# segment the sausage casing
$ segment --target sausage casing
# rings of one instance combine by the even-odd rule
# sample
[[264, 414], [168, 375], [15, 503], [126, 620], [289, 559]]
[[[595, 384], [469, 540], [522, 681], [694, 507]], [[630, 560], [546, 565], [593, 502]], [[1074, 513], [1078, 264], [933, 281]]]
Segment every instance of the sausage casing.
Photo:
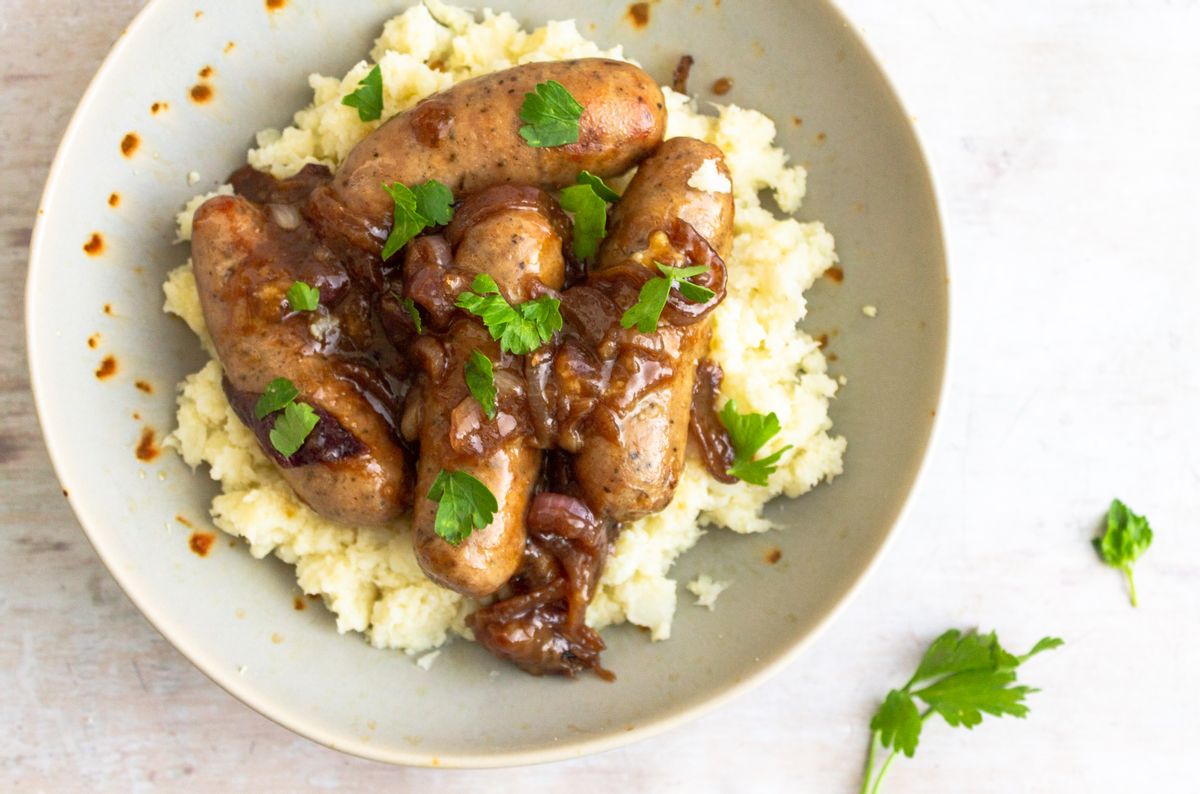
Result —
[[[251, 403], [275, 377], [289, 378], [300, 392], [299, 400], [309, 403], [345, 433], [350, 449], [306, 465], [280, 465], [280, 472], [304, 502], [325, 517], [350, 524], [375, 526], [396, 518], [412, 503], [413, 465], [396, 439], [389, 418], [380, 412], [379, 377], [370, 362], [341, 362], [324, 350], [309, 328], [317, 314], [289, 312], [285, 297], [290, 284], [299, 279], [322, 290], [322, 304], [347, 300], [348, 278], [333, 255], [321, 245], [304, 223], [291, 228], [280, 227], [270, 211], [239, 196], [218, 196], [205, 203], [195, 214], [192, 248], [194, 269], [205, 319], [220, 358], [235, 406], [243, 396]], [[341, 333], [353, 336], [361, 334], [349, 312], [341, 317]], [[264, 442], [264, 451], [280, 464], [279, 455]]]

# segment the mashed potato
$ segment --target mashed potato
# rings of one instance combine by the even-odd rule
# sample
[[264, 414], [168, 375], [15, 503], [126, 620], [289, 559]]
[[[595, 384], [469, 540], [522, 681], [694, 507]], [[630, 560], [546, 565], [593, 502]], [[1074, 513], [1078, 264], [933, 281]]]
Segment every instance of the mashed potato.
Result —
[[[777, 218], [760, 206], [759, 191], [770, 191], [784, 212], [796, 211], [805, 192], [805, 173], [774, 145], [775, 125], [766, 115], [729, 105], [703, 116], [686, 96], [668, 91], [668, 136], [690, 135], [713, 143], [725, 151], [733, 185], [700, 168], [694, 179], [711, 190], [733, 190], [736, 207], [735, 240], [729, 261], [728, 296], [715, 313], [711, 356], [725, 369], [723, 397], [736, 399], [741, 411], [776, 412], [783, 430], [761, 454], [791, 443], [768, 487], [715, 482], [699, 462], [689, 460], [672, 503], [663, 511], [627, 526], [619, 537], [587, 619], [597, 628], [626, 621], [648, 628], [655, 640], [669, 637], [678, 588], [668, 574], [677, 557], [697, 542], [709, 525], [745, 534], [773, 528], [761, 515], [763, 504], [782, 493], [794, 498], [840, 473], [846, 440], [829, 435], [828, 403], [838, 390], [816, 341], [796, 327], [806, 314], [804, 292], [836, 259], [833, 239], [820, 224]], [[214, 359], [179, 385], [178, 425], [169, 442], [192, 468], [205, 463], [223, 490], [210, 507], [217, 527], [244, 540], [256, 558], [272, 554], [295, 566], [298, 583], [306, 593], [319, 595], [336, 617], [338, 630], [363, 632], [372, 645], [418, 654], [440, 646], [452, 634], [470, 636], [463, 621], [476, 604], [427, 580], [414, 558], [407, 518], [388, 528], [355, 528], [321, 519], [296, 498], [231, 409], [222, 391], [220, 364]], [[572, 21], [552, 22], [532, 32], [523, 31], [512, 16], [484, 11], [481, 17], [431, 0], [388, 21], [367, 62], [360, 62], [344, 78], [310, 76], [315, 101], [286, 130], [263, 130], [247, 159], [257, 168], [285, 178], [311, 162], [336, 168], [357, 142], [382, 122], [364, 123], [340, 101], [378, 62], [385, 87], [384, 119], [461, 80], [526, 62], [592, 56], [623, 58], [621, 49], [603, 50], [581, 36]], [[166, 310], [183, 318], [212, 354], [190, 263], [173, 270], [165, 284]], [[691, 588], [709, 608], [726, 584], [704, 577]], [[179, 239], [190, 240], [192, 214], [205, 197], [197, 197], [179, 214]]]

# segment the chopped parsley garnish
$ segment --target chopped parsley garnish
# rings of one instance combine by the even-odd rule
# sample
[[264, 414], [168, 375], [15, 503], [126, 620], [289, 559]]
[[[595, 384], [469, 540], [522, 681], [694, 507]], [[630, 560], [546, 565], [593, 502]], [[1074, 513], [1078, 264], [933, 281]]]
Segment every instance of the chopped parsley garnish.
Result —
[[636, 303], [623, 314], [620, 322], [625, 329], [636, 326], [641, 333], [650, 333], [656, 330], [671, 289], [678, 288], [682, 296], [692, 303], [704, 303], [716, 296], [713, 291], [687, 280], [710, 269], [705, 265], [677, 268], [654, 262], [663, 276], [650, 279], [642, 286]]
[[318, 417], [311, 405], [301, 402], [289, 402], [276, 419], [274, 425], [269, 434], [270, 441], [277, 451], [286, 457], [293, 455], [302, 445], [318, 422]]
[[382, 252], [382, 259], [389, 259], [414, 237], [426, 228], [449, 223], [453, 215], [453, 196], [449, 188], [436, 180], [429, 180], [423, 184], [409, 188], [398, 182], [391, 185], [384, 184], [383, 188], [394, 200], [393, 226]]
[[423, 334], [423, 322], [415, 303], [411, 297], [402, 297], [393, 291], [393, 296], [400, 300], [401, 305], [411, 318], [418, 334]]
[[519, 134], [531, 147], [554, 147], [578, 142], [580, 135], [579, 121], [585, 108], [558, 82], [552, 81], [536, 84], [534, 92], [526, 94], [519, 115], [524, 124], [519, 130]]
[[295, 281], [288, 289], [286, 295], [288, 303], [292, 311], [313, 311], [317, 309], [320, 299], [320, 290], [302, 281]]
[[255, 404], [254, 411], [256, 418], [263, 419], [269, 414], [284, 408], [298, 396], [299, 391], [289, 379], [280, 377], [274, 379], [267, 385], [266, 389]]
[[464, 365], [464, 377], [469, 390], [472, 395], [480, 405], [489, 420], [495, 419], [496, 413], [496, 400], [497, 392], [494, 381], [493, 363], [489, 358], [478, 350], [473, 350]]
[[443, 469], [439, 472], [425, 498], [438, 503], [434, 526], [435, 533], [452, 545], [459, 546], [473, 531], [487, 527], [498, 509], [498, 502], [487, 486], [472, 476], [463, 471], [447, 471]]
[[578, 173], [576, 181], [578, 185], [590, 185], [598, 196], [608, 203], [617, 203], [620, 199], [620, 195], [613, 190], [599, 177], [585, 170]]
[[[994, 632], [986, 635], [949, 630], [935, 640], [928, 648], [915, 674], [901, 689], [891, 690], [871, 720], [871, 736], [862, 794], [876, 794], [889, 767], [899, 753], [912, 757], [919, 742], [924, 722], [937, 713], [951, 726], [972, 728], [981, 723], [984, 715], [1025, 717], [1029, 711], [1023, 699], [1037, 690], [1016, 683], [1016, 669], [1035, 654], [1061, 646], [1064, 641], [1053, 637], [1042, 638], [1027, 654], [1016, 656], [1001, 648]], [[875, 756], [877, 746], [893, 750], [875, 777]], [[927, 707], [922, 713], [916, 701], [921, 700]]]
[[1134, 513], [1119, 499], [1113, 499], [1108, 513], [1106, 530], [1103, 535], [1092, 541], [1102, 560], [1108, 565], [1122, 571], [1125, 575], [1128, 585], [1130, 599], [1132, 606], [1137, 607], [1138, 603], [1136, 590], [1133, 577], [1133, 565], [1149, 547], [1153, 540], [1153, 532], [1146, 518]]
[[357, 89], [350, 94], [342, 98], [341, 104], [357, 109], [360, 121], [365, 122], [374, 121], [380, 119], [383, 109], [383, 85], [380, 65], [376, 65], [359, 83]]
[[501, 295], [494, 279], [486, 274], [478, 274], [472, 284], [472, 292], [463, 292], [458, 297], [456, 305], [481, 318], [493, 339], [499, 341], [502, 351], [518, 355], [524, 355], [547, 343], [562, 326], [563, 321], [559, 309], [559, 300], [547, 295], [513, 306]]
[[619, 200], [619, 196], [613, 191], [598, 177], [584, 171], [577, 176], [577, 184], [563, 190], [560, 199], [561, 206], [574, 214], [573, 240], [573, 251], [576, 257], [581, 260], [589, 259], [595, 255], [600, 241], [606, 235], [607, 204]]
[[300, 448], [318, 422], [319, 418], [312, 407], [306, 403], [294, 401], [300, 392], [289, 379], [280, 377], [272, 380], [255, 404], [254, 411], [256, 418], [263, 419], [273, 413], [279, 412], [269, 433], [269, 439], [273, 447], [285, 457], [290, 457]]
[[739, 414], [735, 400], [731, 399], [721, 409], [720, 418], [729, 434], [734, 451], [734, 463], [728, 471], [730, 475], [749, 483], [762, 486], [767, 485], [768, 477], [775, 472], [777, 463], [784, 452], [790, 449], [791, 445], [786, 446], [764, 458], [755, 460], [754, 455], [772, 438], [780, 432], [781, 425], [775, 412], [766, 415], [754, 413]]

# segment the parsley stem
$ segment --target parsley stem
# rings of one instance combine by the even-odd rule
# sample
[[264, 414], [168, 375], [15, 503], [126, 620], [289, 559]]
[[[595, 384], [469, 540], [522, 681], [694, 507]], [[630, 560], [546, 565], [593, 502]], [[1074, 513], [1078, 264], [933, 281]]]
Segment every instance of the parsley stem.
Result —
[[874, 770], [874, 764], [877, 746], [880, 740], [880, 730], [871, 731], [869, 749], [864, 774], [862, 786], [860, 790], [860, 794], [869, 794], [870, 783]]
[[[869, 794], [878, 794], [883, 780], [888, 770], [900, 751], [899, 749], [894, 749], [883, 763], [873, 785], [869, 789]], [[874, 759], [875, 747], [880, 731], [873, 731], [871, 739], [872, 744], [868, 756], [868, 768], [860, 794], [868, 794], [868, 787]], [[926, 722], [933, 713], [933, 709], [928, 709], [919, 717], [922, 723]]]
[[1134, 582], [1132, 565], [1122, 566], [1127, 580], [1131, 604], [1134, 608], [1138, 607], [1138, 601], [1136, 588]]

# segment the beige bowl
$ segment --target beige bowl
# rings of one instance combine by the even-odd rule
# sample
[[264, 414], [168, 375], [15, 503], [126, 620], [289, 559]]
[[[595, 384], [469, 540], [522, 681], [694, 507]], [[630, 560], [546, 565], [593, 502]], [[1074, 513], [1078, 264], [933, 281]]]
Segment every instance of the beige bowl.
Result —
[[[260, 2], [190, 4], [152, 2], [120, 39], [79, 106], [52, 168], [33, 240], [27, 298], [29, 356], [39, 411], [51, 456], [74, 509], [98, 553], [133, 602], [172, 643], [213, 680], [264, 715], [329, 747], [400, 764], [491, 766], [547, 761], [611, 748], [664, 729], [734, 696], [786, 663], [834, 616], [876, 561], [914, 486], [934, 425], [946, 358], [948, 295], [942, 236], [930, 175], [908, 119], [880, 69], [846, 22], [826, 0], [699, 4], [669, 0], [652, 5], [650, 25], [637, 30], [619, 8], [590, 2], [500, 2], [527, 24], [575, 15], [589, 38], [619, 44], [665, 82], [681, 53], [695, 54], [694, 90], [729, 75], [736, 85], [727, 99], [772, 114], [788, 151], [810, 166], [809, 193], [801, 216], [824, 220], [836, 237], [846, 276], [843, 284], [821, 283], [810, 294], [809, 330], [829, 332], [849, 385], [832, 410], [837, 431], [850, 439], [845, 475], [798, 501], [772, 503], [768, 514], [789, 529], [754, 538], [713, 531], [674, 570], [681, 582], [701, 571], [736, 581], [714, 612], [682, 607], [670, 641], [655, 644], [630, 627], [606, 631], [608, 663], [618, 681], [534, 679], [500, 663], [474, 644], [454, 642], [427, 672], [400, 654], [376, 651], [352, 636], [339, 636], [323, 609], [293, 610], [294, 578], [283, 563], [258, 561], [221, 540], [205, 559], [191, 553], [181, 515], [204, 530], [213, 484], [169, 454], [144, 462], [133, 453], [146, 427], [163, 434], [173, 426], [173, 384], [204, 361], [191, 334], [161, 311], [163, 276], [185, 254], [172, 244], [172, 215], [193, 193], [209, 188], [241, 162], [255, 129], [281, 125], [308, 100], [307, 73], [341, 74], [363, 55], [396, 4], [292, 1], [273, 14]], [[206, 64], [214, 67], [212, 101], [197, 105], [188, 94]], [[115, 357], [116, 374], [100, 380], [95, 373], [105, 356]], [[105, 242], [98, 257], [83, 251], [94, 232]], [[128, 158], [120, 145], [132, 132], [139, 144]], [[763, 562], [771, 547], [783, 551], [778, 565]], [[863, 316], [866, 303], [880, 307], [877, 320]], [[204, 177], [195, 187], [185, 177], [193, 169]]]

